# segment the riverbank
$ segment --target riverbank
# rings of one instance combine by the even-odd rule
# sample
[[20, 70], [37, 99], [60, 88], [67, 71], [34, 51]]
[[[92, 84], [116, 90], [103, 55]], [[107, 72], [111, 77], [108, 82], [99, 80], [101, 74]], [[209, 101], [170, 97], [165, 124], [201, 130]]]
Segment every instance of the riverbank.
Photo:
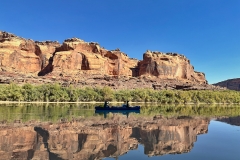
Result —
[[[100, 102], [93, 101], [89, 102], [44, 102], [34, 101], [30, 102], [24, 101], [0, 101], [0, 104], [102, 104], [106, 103], [104, 101]], [[240, 104], [240, 103], [185, 103], [180, 105], [201, 105], [206, 104], [219, 105], [223, 105]], [[152, 102], [128, 102], [131, 104], [161, 104], [166, 105], [166, 103]], [[111, 101], [111, 102], [108, 103], [115, 104], [123, 104], [124, 102]], [[170, 103], [172, 104], [179, 105], [179, 103]]]
[[13, 83], [8, 85], [0, 85], [0, 99], [3, 103], [7, 102], [24, 103], [63, 103], [102, 103], [106, 101], [117, 103], [122, 103], [125, 101], [145, 103], [151, 103], [174, 104], [197, 104], [202, 103], [209, 104], [220, 103], [225, 104], [236, 103], [240, 103], [240, 92], [236, 91], [228, 90], [214, 91], [216, 90], [191, 90], [187, 91], [179, 90], [165, 90], [143, 89], [121, 90], [114, 90], [109, 87], [95, 88], [86, 87], [84, 88], [77, 88], [72, 86], [68, 87], [64, 87], [58, 84], [48, 84], [36, 86], [37, 85], [26, 84], [21, 86]]

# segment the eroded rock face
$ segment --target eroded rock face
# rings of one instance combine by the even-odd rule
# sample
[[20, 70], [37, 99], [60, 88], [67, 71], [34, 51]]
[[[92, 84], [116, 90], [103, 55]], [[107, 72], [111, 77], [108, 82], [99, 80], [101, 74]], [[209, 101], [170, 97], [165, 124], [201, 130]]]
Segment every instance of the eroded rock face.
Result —
[[51, 58], [55, 52], [57, 47], [61, 46], [60, 45], [57, 41], [42, 41], [44, 42], [35, 41], [35, 52], [34, 52], [39, 58], [40, 67], [40, 71], [47, 67], [51, 62]]
[[3, 69], [9, 72], [13, 72], [17, 71], [18, 72], [29, 73], [33, 73], [39, 71], [40, 67], [39, 61], [39, 57], [38, 56], [34, 54], [35, 50], [35, 45], [34, 41], [30, 40], [27, 40], [5, 32], [0, 32], [0, 64], [2, 71]]
[[0, 30], [0, 69], [1, 71], [5, 71], [11, 73], [17, 72], [18, 73], [30, 74], [35, 75], [40, 71], [49, 63], [49, 59], [55, 51], [55, 48], [60, 45], [59, 43], [55, 42], [45, 41], [47, 42], [35, 42], [32, 40], [28, 40], [14, 35], [6, 32], [1, 32]]
[[183, 55], [182, 55], [175, 53], [170, 53], [154, 52], [148, 51], [143, 55], [143, 59], [144, 60], [139, 63], [139, 75], [142, 76], [144, 75], [149, 76], [155, 76], [162, 79], [173, 79], [189, 81], [201, 83], [207, 83], [205, 77], [204, 73], [196, 72], [194, 70], [193, 66], [191, 65], [189, 60]]
[[89, 43], [77, 38], [66, 39], [62, 45], [55, 41], [47, 41], [41, 42], [25, 39], [6, 32], [0, 32], [0, 71], [3, 71], [11, 73], [18, 73], [42, 76], [51, 75], [56, 77], [60, 76], [77, 77], [84, 77], [87, 75], [99, 75], [100, 77], [105, 75], [119, 77], [119, 76], [136, 77], [146, 77], [149, 79], [173, 79], [185, 82], [191, 82], [201, 84], [206, 84], [207, 82], [203, 73], [197, 72], [194, 71], [193, 67], [188, 59], [182, 55], [174, 53], [164, 53], [147, 51], [143, 56], [143, 60], [139, 61], [139, 60], [130, 58], [118, 49], [110, 51], [103, 48], [97, 43], [91, 42]]
[[[123, 53], [118, 50], [113, 51], [109, 51], [105, 49], [100, 47], [99, 43], [88, 43], [76, 38], [71, 38], [73, 39], [68, 39], [64, 41], [63, 45], [57, 49], [57, 51], [54, 56], [53, 60], [53, 64], [54, 68], [53, 73], [57, 74], [62, 72], [62, 74], [67, 75], [70, 73], [70, 75], [84, 74], [95, 75], [105, 75], [118, 76], [123, 75], [128, 76], [132, 76], [132, 72], [131, 68], [137, 67], [137, 60], [130, 59], [127, 55]], [[73, 67], [69, 67], [70, 64]]]
[[114, 157], [122, 155], [131, 150], [137, 149], [139, 143], [144, 145], [144, 153], [150, 156], [189, 152], [192, 148], [198, 134], [207, 133], [209, 121], [208, 119], [194, 118], [172, 118], [168, 119], [160, 117], [151, 118], [147, 117], [136, 118], [132, 117], [127, 118], [120, 115], [115, 115], [112, 119], [106, 120], [99, 120], [99, 118], [95, 118], [91, 120], [83, 120], [54, 124], [25, 124], [9, 127], [5, 126], [0, 128], [0, 156], [6, 159], [18, 159], [16, 158], [23, 159], [100, 159], [106, 157], [112, 156]]

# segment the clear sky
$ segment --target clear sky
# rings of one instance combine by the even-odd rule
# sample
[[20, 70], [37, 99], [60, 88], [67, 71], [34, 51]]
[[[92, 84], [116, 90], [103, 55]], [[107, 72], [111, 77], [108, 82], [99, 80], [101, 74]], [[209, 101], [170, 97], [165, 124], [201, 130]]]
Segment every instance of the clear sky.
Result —
[[0, 0], [0, 30], [10, 32], [22, 37], [40, 41], [47, 40], [56, 40], [60, 42], [68, 38], [77, 37], [88, 42], [92, 41], [100, 43], [101, 46], [109, 50], [119, 48], [130, 57], [142, 60], [143, 53], [147, 50], [166, 52], [176, 52], [184, 55], [190, 60], [196, 71], [205, 72], [206, 78], [210, 84], [228, 79], [239, 78], [240, 63], [240, 0]]

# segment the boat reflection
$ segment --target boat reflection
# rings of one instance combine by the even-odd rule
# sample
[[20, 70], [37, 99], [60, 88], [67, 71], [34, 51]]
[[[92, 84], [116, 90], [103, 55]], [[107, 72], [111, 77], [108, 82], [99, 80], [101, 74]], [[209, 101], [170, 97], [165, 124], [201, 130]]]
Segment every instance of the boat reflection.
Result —
[[104, 115], [104, 118], [107, 118], [107, 115], [110, 113], [116, 113], [126, 115], [128, 118], [129, 114], [133, 114], [131, 113], [136, 114], [140, 114], [140, 110], [95, 110], [95, 114], [102, 115]]

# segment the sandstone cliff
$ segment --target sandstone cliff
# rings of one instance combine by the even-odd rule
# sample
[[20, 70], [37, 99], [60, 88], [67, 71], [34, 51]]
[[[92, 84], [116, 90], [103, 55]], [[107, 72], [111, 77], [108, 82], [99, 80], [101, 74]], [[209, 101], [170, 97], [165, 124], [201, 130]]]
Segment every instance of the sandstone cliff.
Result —
[[192, 148], [198, 134], [207, 133], [209, 121], [208, 119], [194, 118], [189, 118], [185, 119], [181, 118], [172, 118], [168, 119], [160, 117], [156, 117], [152, 118], [148, 117], [131, 117], [127, 118], [121, 115], [117, 115], [109, 119], [101, 119], [97, 118], [85, 120], [86, 119], [79, 119], [74, 121], [54, 124], [51, 123], [39, 124], [28, 123], [24, 124], [14, 124], [10, 127], [2, 125], [0, 127], [0, 157], [4, 159], [70, 159], [79, 159], [83, 160], [92, 159], [101, 159], [105, 157], [116, 157], [124, 154], [131, 150], [137, 149], [139, 144], [144, 145], [144, 154], [151, 156], [189, 152]]
[[49, 41], [38, 43], [40, 42], [35, 42], [32, 40], [22, 38], [14, 35], [10, 33], [0, 31], [0, 70], [8, 72], [15, 72], [27, 74], [35, 74], [41, 70], [44, 65], [48, 63], [49, 58], [55, 50], [56, 47], [61, 45], [57, 42], [47, 42]]
[[[206, 81], [204, 73], [194, 71], [194, 69], [190, 62], [185, 56], [175, 53], [164, 53], [147, 51], [143, 56], [143, 60], [132, 59], [118, 49], [110, 51], [103, 48], [98, 43], [90, 42], [85, 42], [77, 38], [66, 39], [62, 44], [55, 41], [48, 41], [40, 42], [22, 38], [9, 33], [0, 31], [0, 71], [1, 75], [6, 75], [0, 79], [0, 83], [4, 83], [9, 75], [16, 75], [15, 79], [31, 77], [44, 76], [42, 79], [50, 79], [54, 77], [55, 81], [65, 80], [69, 82], [81, 82], [93, 77], [96, 79], [102, 79], [106, 80], [106, 75], [108, 80], [114, 78], [120, 80], [125, 79], [121, 82], [125, 82], [132, 78], [136, 78], [134, 84], [143, 79], [153, 82], [151, 83], [145, 87], [140, 85], [139, 87], [149, 88], [153, 87], [153, 83], [158, 86], [154, 88], [161, 88], [157, 85], [164, 86], [166, 84], [158, 84], [164, 81], [180, 85], [187, 84], [191, 84], [190, 87], [197, 85], [202, 85], [206, 88], [207, 81]], [[43, 83], [45, 81], [40, 79], [39, 83]], [[130, 86], [134, 86], [131, 83]]]
[[190, 65], [190, 61], [183, 55], [182, 55], [175, 53], [167, 53], [165, 54], [161, 52], [155, 52], [147, 51], [143, 56], [143, 61], [140, 61], [139, 70], [140, 68], [139, 73], [140, 76], [144, 75], [153, 76], [163, 79], [172, 79], [183, 80], [187, 80], [200, 83], [206, 83], [205, 77], [204, 73], [196, 72], [195, 73], [194, 69], [192, 65]]

